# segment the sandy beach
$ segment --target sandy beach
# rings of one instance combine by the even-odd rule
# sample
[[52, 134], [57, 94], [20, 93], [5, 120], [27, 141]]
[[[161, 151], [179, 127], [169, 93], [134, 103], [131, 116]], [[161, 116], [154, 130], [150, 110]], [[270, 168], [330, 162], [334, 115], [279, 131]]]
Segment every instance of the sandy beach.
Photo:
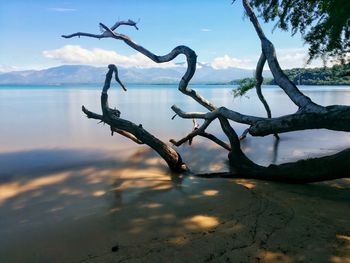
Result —
[[[350, 262], [350, 229], [349, 225], [350, 205], [350, 179], [298, 186], [251, 180], [203, 179], [169, 174], [167, 167], [156, 154], [146, 148], [142, 147], [121, 153], [95, 150], [85, 151], [54, 149], [1, 156], [3, 161], [16, 160], [21, 166], [11, 165], [11, 177], [3, 177], [0, 186], [0, 254], [1, 262], [328, 262], [341, 263]], [[207, 154], [208, 150], [199, 145], [186, 157], [197, 161], [192, 163], [192, 169], [219, 171], [226, 169], [223, 151], [211, 149], [211, 155]], [[40, 160], [41, 165], [33, 165], [29, 158]], [[51, 170], [47, 171], [47, 163], [51, 164]]]

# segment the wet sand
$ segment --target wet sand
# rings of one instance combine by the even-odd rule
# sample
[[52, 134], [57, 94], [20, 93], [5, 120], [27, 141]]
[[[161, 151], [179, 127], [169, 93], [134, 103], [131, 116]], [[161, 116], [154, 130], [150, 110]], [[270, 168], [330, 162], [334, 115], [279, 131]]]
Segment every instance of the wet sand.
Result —
[[[181, 177], [170, 174], [164, 163], [153, 152], [142, 147], [120, 152], [96, 150], [49, 149], [6, 154], [2, 154], [0, 160], [7, 163], [12, 161], [2, 173], [0, 184], [0, 262], [328, 262], [341, 263], [350, 262], [350, 179], [298, 186], [251, 180], [203, 179], [192, 177]], [[193, 151], [184, 150], [184, 159], [189, 160], [193, 171], [211, 170], [216, 171], [226, 170], [225, 152], [214, 148], [208, 149], [196, 144]], [[32, 158], [41, 161], [33, 165]]]

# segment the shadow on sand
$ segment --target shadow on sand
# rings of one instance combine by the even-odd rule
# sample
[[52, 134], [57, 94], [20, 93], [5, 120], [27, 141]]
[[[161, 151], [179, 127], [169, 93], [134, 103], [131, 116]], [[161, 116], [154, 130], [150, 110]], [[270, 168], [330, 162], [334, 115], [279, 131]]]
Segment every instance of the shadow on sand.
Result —
[[[164, 262], [280, 262], [298, 262], [319, 261], [342, 262], [349, 260], [350, 232], [348, 221], [350, 210], [350, 182], [346, 179], [324, 183], [303, 185], [299, 186], [249, 180], [208, 179], [184, 177], [170, 173], [161, 159], [150, 150], [142, 148], [131, 154], [99, 151], [57, 150], [40, 150], [0, 155], [1, 170], [0, 175], [0, 258], [7, 262]], [[211, 151], [211, 155], [207, 155], [208, 149], [201, 145], [192, 151], [185, 149], [184, 158], [192, 160], [191, 167], [198, 172], [202, 169], [216, 171], [227, 170], [226, 163], [221, 161], [226, 153]]]

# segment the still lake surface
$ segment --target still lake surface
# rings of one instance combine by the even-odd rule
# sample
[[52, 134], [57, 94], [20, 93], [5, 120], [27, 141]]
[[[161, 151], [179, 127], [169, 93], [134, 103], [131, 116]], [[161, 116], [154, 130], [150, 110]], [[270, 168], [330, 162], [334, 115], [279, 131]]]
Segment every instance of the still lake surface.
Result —
[[[89, 110], [100, 113], [100, 98], [101, 86], [95, 85], [35, 86], [30, 85], [22, 86], [0, 86], [0, 166], [6, 166], [9, 174], [15, 162], [8, 162], [12, 158], [16, 158], [16, 154], [33, 152], [42, 150], [73, 149], [79, 150], [92, 149], [119, 151], [126, 149], [136, 149], [140, 147], [117, 134], [112, 137], [107, 126], [97, 125], [97, 121], [87, 119], [81, 111], [81, 106], [85, 105]], [[178, 118], [170, 120], [174, 114], [170, 108], [174, 104], [186, 111], [207, 111], [192, 99], [179, 92], [176, 85], [129, 85], [127, 93], [123, 91], [114, 83], [109, 93], [109, 102], [111, 107], [115, 107], [121, 111], [121, 117], [137, 123], [142, 123], [143, 127], [167, 142], [170, 138], [178, 139], [190, 132], [192, 128], [192, 121]], [[279, 163], [304, 158], [330, 154], [350, 146], [350, 134], [342, 132], [323, 130], [311, 130], [282, 134], [277, 151], [274, 147], [275, 139], [271, 136], [255, 138], [250, 136], [242, 143], [243, 149], [249, 156], [260, 164]], [[245, 114], [265, 116], [265, 112], [254, 91], [248, 92], [247, 96], [240, 98], [234, 98], [231, 91], [234, 86], [230, 85], [192, 85], [200, 94], [218, 106], [222, 105]], [[314, 101], [322, 105], [341, 104], [350, 105], [350, 86], [305, 86], [300, 89]], [[273, 117], [295, 112], [296, 108], [282, 90], [273, 86], [265, 86], [263, 92], [271, 108]], [[210, 127], [209, 131], [221, 138], [225, 139], [217, 123]], [[196, 156], [202, 153], [195, 148], [204, 139], [196, 139], [194, 145], [190, 150]], [[234, 123], [234, 127], [238, 134], [242, 132], [247, 126]], [[23, 162], [36, 161], [35, 157], [24, 159]], [[178, 150], [182, 151], [189, 150], [188, 146], [183, 146]], [[207, 143], [212, 148], [215, 144]], [[45, 164], [50, 166], [50, 161]]]

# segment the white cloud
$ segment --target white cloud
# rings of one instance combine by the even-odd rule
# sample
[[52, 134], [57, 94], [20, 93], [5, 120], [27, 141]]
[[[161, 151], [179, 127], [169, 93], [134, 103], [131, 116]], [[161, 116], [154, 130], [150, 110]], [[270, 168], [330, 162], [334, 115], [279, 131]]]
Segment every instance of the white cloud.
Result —
[[[277, 58], [282, 69], [301, 68], [305, 67], [310, 68], [319, 67], [323, 67], [323, 62], [319, 59], [312, 61], [311, 64], [306, 64], [308, 55], [307, 49], [303, 48], [292, 48], [288, 49], [276, 49]], [[211, 66], [215, 69], [224, 69], [232, 67], [244, 68], [249, 69], [255, 69], [257, 63], [260, 56], [257, 55], [248, 59], [243, 59], [232, 57], [225, 55], [221, 57], [217, 57], [211, 62]], [[332, 66], [334, 63], [327, 62], [327, 66]], [[267, 62], [264, 69], [268, 69]]]
[[282, 69], [293, 68], [300, 67], [304, 67], [306, 66], [307, 58], [307, 50], [306, 50], [302, 48], [293, 48], [289, 49], [277, 49], [276, 52], [277, 58], [279, 62]]
[[[323, 67], [324, 65], [322, 60], [321, 59], [317, 59], [313, 60], [310, 64], [306, 64], [308, 57], [308, 50], [305, 48], [291, 48], [287, 49], [277, 49], [276, 52], [277, 57], [279, 62], [282, 69], [300, 68], [307, 67], [305, 68]], [[328, 61], [326, 65], [327, 66], [331, 67], [334, 63]]]
[[207, 28], [203, 28], [199, 30], [203, 32], [209, 32], [213, 30]]
[[215, 69], [224, 69], [232, 67], [245, 68], [253, 68], [252, 63], [254, 62], [250, 59], [242, 59], [231, 57], [227, 55], [222, 56], [224, 57], [218, 57], [213, 60], [211, 64], [211, 66]]
[[88, 49], [83, 48], [78, 45], [66, 45], [61, 48], [53, 50], [42, 51], [44, 57], [57, 60], [63, 63], [69, 63], [84, 64], [97, 65], [116, 64], [117, 66], [128, 67], [152, 68], [159, 67], [175, 67], [177, 66], [174, 62], [170, 62], [159, 64], [154, 62], [142, 54], [138, 53], [128, 56], [121, 55], [114, 51], [106, 50], [98, 48]]
[[69, 8], [55, 7], [53, 8], [49, 8], [49, 10], [59, 12], [73, 12], [77, 10], [75, 9]]

